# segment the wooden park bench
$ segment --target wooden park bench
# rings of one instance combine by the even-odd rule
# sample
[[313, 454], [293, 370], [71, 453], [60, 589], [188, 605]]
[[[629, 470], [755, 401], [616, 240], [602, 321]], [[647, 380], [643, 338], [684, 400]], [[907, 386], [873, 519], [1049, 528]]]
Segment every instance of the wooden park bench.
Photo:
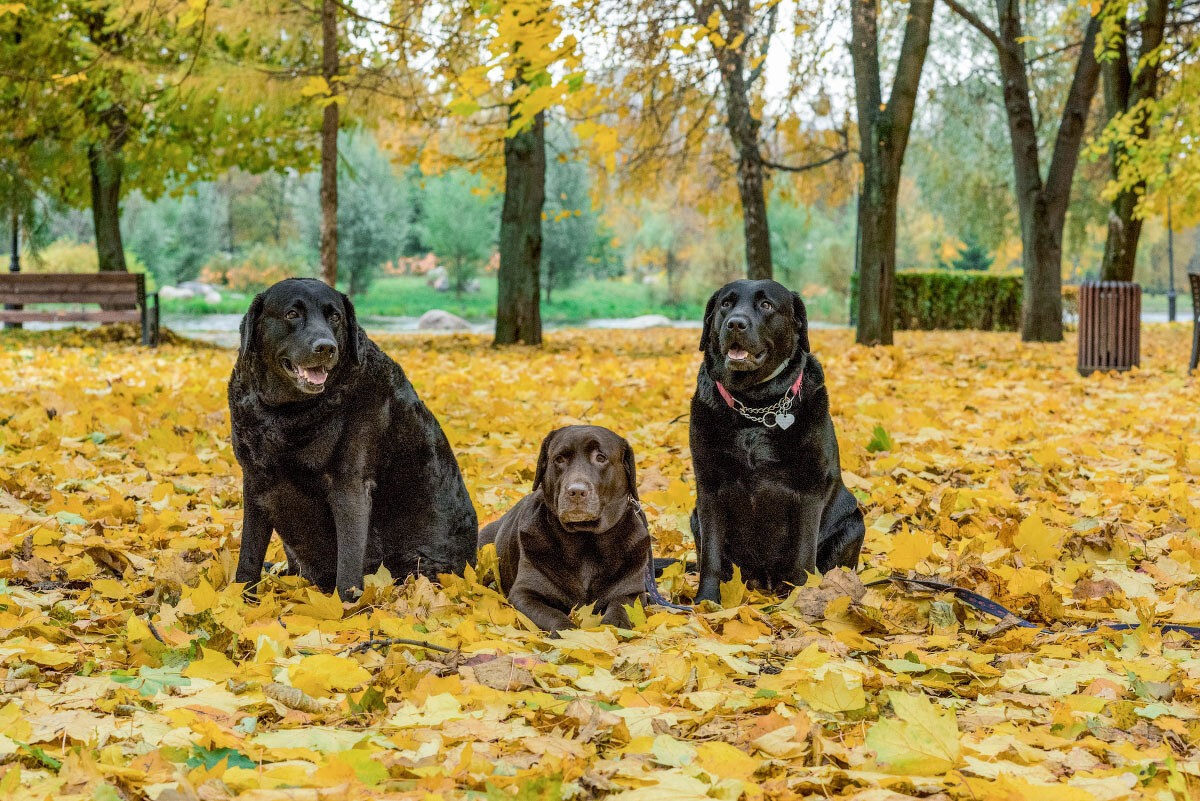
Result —
[[[108, 323], [131, 322], [140, 323], [142, 345], [157, 346], [159, 338], [159, 308], [157, 292], [148, 296], [145, 290], [145, 275], [123, 272], [102, 272], [79, 274], [0, 273], [0, 301], [5, 307], [0, 312], [0, 322], [87, 322]], [[98, 310], [27, 310], [19, 307], [30, 304], [98, 304], [105, 307]]]
[[1200, 273], [1188, 272], [1190, 286], [1193, 312], [1193, 342], [1188, 371], [1195, 370], [1200, 362]]

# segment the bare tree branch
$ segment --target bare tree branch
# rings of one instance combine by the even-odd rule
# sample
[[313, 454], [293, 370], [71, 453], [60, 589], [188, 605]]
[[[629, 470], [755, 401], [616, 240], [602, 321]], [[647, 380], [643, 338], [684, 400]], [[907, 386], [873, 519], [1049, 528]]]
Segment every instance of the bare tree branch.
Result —
[[777, 163], [764, 158], [762, 161], [763, 165], [774, 170], [798, 173], [813, 170], [841, 160], [850, 154], [850, 149], [843, 149], [824, 159], [806, 164], [800, 165], [786, 165]]
[[947, 6], [986, 37], [998, 49], [1002, 48], [1003, 44], [997, 32], [990, 27], [980, 18], [956, 0], [943, 0]]

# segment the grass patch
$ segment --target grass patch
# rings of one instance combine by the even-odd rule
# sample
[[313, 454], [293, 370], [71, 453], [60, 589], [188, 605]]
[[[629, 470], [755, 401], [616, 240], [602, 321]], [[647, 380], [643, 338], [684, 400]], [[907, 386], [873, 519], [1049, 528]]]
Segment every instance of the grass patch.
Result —
[[[561, 323], [576, 322], [600, 318], [623, 318], [651, 314], [661, 314], [673, 319], [699, 319], [703, 313], [704, 301], [687, 301], [679, 305], [670, 305], [658, 296], [662, 290], [645, 285], [618, 281], [584, 280], [569, 288], [553, 291], [551, 303], [542, 302], [541, 311], [543, 321]], [[383, 277], [374, 283], [367, 294], [354, 300], [359, 316], [393, 316], [416, 317], [431, 309], [442, 309], [470, 320], [479, 321], [495, 318], [497, 282], [494, 276], [481, 278], [481, 292], [456, 297], [453, 293], [438, 292], [425, 284], [421, 277]], [[164, 313], [184, 314], [243, 313], [249, 304], [249, 296], [238, 297], [225, 293], [219, 303], [211, 304], [199, 298], [163, 302]]]

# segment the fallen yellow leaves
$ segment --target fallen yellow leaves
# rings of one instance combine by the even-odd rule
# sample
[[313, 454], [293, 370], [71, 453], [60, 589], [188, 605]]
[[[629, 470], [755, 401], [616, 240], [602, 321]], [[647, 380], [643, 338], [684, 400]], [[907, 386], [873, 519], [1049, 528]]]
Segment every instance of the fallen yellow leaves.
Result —
[[[848, 332], [813, 332], [823, 359], [849, 487], [864, 501], [868, 530], [862, 582], [894, 571], [916, 572], [971, 588], [1051, 631], [1020, 629], [976, 612], [951, 596], [863, 586], [851, 573], [833, 573], [777, 600], [750, 593], [739, 580], [722, 586], [723, 605], [692, 614], [650, 606], [631, 614], [635, 631], [587, 628], [547, 641], [529, 627], [491, 586], [495, 554], [485, 554], [476, 569], [438, 585], [373, 576], [353, 607], [302, 585], [295, 577], [266, 575], [259, 605], [248, 605], [231, 583], [240, 528], [240, 475], [231, 454], [224, 391], [233, 353], [178, 343], [153, 351], [102, 341], [99, 334], [10, 335], [0, 338], [0, 798], [109, 800], [438, 798], [784, 799], [813, 796], [1110, 801], [1138, 797], [1175, 800], [1200, 792], [1200, 654], [1189, 639], [1145, 626], [1125, 632], [1068, 633], [1108, 621], [1200, 623], [1200, 381], [1179, 371], [1188, 345], [1184, 327], [1147, 327], [1144, 371], [1079, 379], [1071, 341], [1060, 346], [1022, 346], [1013, 334], [901, 333], [897, 348], [851, 346]], [[561, 332], [542, 350], [496, 351], [475, 337], [384, 338], [387, 351], [399, 358], [459, 454], [482, 523], [496, 517], [530, 488], [537, 444], [551, 427], [580, 421], [605, 425], [627, 436], [636, 448], [642, 497], [660, 554], [686, 556], [693, 495], [685, 413], [694, 386], [695, 332]], [[664, 592], [689, 587], [674, 566], [662, 577]]]

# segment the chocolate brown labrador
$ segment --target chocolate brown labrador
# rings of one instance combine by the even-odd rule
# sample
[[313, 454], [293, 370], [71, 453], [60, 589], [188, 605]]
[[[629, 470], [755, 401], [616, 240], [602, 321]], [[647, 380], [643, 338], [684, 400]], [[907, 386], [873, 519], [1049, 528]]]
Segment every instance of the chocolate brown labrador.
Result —
[[544, 630], [554, 632], [575, 627], [568, 615], [573, 608], [595, 603], [604, 623], [626, 628], [631, 624], [624, 608], [644, 594], [652, 546], [646, 520], [638, 501], [634, 454], [626, 440], [605, 427], [578, 425], [553, 430], [541, 443], [532, 492], [501, 517], [479, 531], [478, 547], [494, 542], [498, 558], [501, 588], [515, 608]]

